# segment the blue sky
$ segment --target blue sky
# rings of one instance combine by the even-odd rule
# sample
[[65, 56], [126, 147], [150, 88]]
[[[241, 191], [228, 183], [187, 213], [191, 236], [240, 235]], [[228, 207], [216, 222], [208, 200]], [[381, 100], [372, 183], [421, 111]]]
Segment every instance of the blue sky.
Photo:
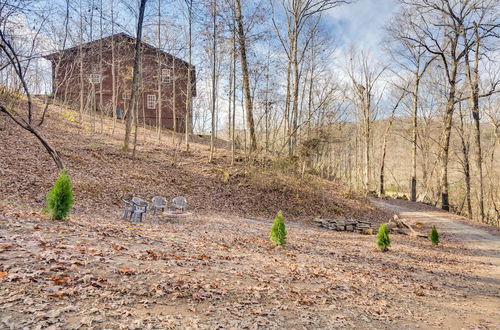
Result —
[[380, 44], [385, 34], [384, 30], [384, 25], [388, 23], [391, 17], [398, 8], [396, 0], [359, 0], [352, 4], [333, 9], [326, 13], [325, 20], [329, 22], [336, 30], [335, 37], [341, 52], [352, 44], [358, 48], [370, 49], [374, 52], [380, 51]]

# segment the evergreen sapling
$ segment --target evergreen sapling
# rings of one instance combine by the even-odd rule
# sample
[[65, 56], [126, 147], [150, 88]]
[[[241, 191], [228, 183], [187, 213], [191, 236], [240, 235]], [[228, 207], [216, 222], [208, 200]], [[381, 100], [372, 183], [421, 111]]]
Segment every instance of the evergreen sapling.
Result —
[[435, 225], [433, 225], [431, 231], [430, 235], [430, 239], [433, 245], [436, 246], [439, 244], [439, 235]]
[[380, 225], [377, 236], [377, 244], [379, 248], [383, 251], [387, 251], [391, 243], [389, 235], [389, 230], [387, 226], [388, 225], [384, 223]]
[[276, 217], [275, 217], [273, 225], [271, 229], [270, 236], [270, 240], [276, 244], [277, 245], [282, 245], [286, 244], [286, 228], [284, 219], [281, 211], [279, 211]]
[[62, 170], [59, 175], [55, 182], [53, 187], [47, 195], [46, 199], [47, 203], [46, 210], [50, 215], [53, 220], [62, 220], [66, 219], [70, 212], [71, 208], [73, 204], [72, 183], [70, 178], [66, 171]]

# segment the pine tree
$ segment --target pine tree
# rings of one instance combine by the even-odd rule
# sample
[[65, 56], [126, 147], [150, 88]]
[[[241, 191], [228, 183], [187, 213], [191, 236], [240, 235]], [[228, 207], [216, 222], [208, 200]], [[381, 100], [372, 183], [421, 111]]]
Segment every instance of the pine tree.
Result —
[[51, 216], [52, 220], [61, 220], [66, 219], [70, 211], [73, 204], [72, 184], [71, 180], [69, 176], [65, 170], [60, 172], [60, 173], [53, 187], [46, 197], [47, 203], [46, 210]]
[[285, 222], [281, 211], [279, 211], [276, 217], [275, 217], [273, 225], [271, 229], [270, 236], [270, 240], [276, 244], [278, 245], [282, 245], [286, 244], [286, 234], [287, 236]]
[[430, 239], [433, 245], [437, 246], [439, 243], [439, 235], [435, 225], [433, 225], [430, 234]]
[[387, 226], [388, 225], [384, 223], [380, 225], [377, 236], [377, 244], [379, 248], [383, 251], [387, 251], [389, 246], [390, 246], [391, 240], [390, 242], [389, 231]]

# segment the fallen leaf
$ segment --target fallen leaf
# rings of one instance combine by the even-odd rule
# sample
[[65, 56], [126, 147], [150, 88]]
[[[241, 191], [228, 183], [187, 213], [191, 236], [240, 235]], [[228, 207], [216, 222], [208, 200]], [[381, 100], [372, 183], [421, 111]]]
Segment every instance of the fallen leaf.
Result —
[[59, 299], [65, 295], [69, 295], [68, 294], [65, 290], [60, 290], [62, 291], [59, 291], [48, 295]]
[[425, 292], [421, 290], [413, 292], [418, 296], [425, 296]]
[[129, 267], [125, 266], [119, 269], [118, 268], [118, 273], [124, 275], [133, 275], [137, 273], [137, 271], [133, 269], [132, 269]]

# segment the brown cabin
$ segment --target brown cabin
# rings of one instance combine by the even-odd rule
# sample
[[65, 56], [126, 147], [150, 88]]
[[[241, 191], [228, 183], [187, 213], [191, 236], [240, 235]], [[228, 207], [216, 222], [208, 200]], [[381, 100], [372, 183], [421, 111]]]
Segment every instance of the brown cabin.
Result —
[[[111, 115], [116, 114], [120, 119], [128, 109], [132, 84], [132, 76], [136, 39], [124, 33], [121, 33], [80, 45], [44, 57], [52, 62], [52, 88], [54, 97], [77, 108], [82, 104], [85, 109], [93, 109]], [[138, 122], [155, 126], [161, 122], [161, 126], [165, 128], [174, 129], [174, 115], [177, 123], [176, 128], [180, 132], [185, 131], [186, 117], [186, 104], [188, 97], [188, 82], [189, 68], [191, 68], [191, 97], [196, 97], [196, 79], [195, 68], [188, 63], [146, 43], [142, 43], [141, 85], [139, 89], [138, 101]], [[192, 132], [192, 107], [189, 106], [188, 129]]]

